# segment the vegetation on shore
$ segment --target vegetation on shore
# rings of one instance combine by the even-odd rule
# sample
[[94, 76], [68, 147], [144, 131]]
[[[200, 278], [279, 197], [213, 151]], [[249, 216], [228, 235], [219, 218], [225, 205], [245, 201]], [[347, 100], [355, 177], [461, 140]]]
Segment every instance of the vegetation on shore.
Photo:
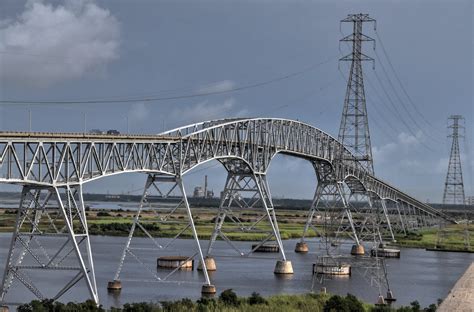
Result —
[[[466, 251], [465, 237], [469, 238], [470, 246], [469, 251], [474, 251], [474, 224], [470, 224], [466, 228], [466, 224], [453, 224], [445, 227], [441, 236], [442, 238], [437, 248], [456, 251]], [[422, 229], [417, 232], [411, 232], [404, 236], [400, 235], [396, 237], [397, 243], [395, 244], [402, 247], [425, 248], [435, 248], [437, 243], [439, 229], [436, 227], [432, 228]], [[466, 236], [466, 230], [468, 231]]]
[[64, 304], [49, 300], [32, 302], [18, 307], [18, 312], [103, 312], [107, 311], [114, 312], [205, 312], [235, 312], [239, 311], [250, 312], [295, 312], [299, 311], [308, 312], [436, 312], [437, 305], [433, 304], [426, 308], [421, 308], [418, 302], [414, 301], [408, 306], [394, 308], [387, 306], [378, 306], [364, 303], [350, 293], [345, 296], [322, 294], [282, 295], [276, 295], [265, 298], [254, 292], [250, 297], [238, 297], [233, 290], [229, 289], [222, 292], [217, 299], [209, 298], [202, 298], [196, 301], [185, 298], [177, 301], [164, 301], [157, 303], [137, 303], [125, 304], [119, 308], [111, 308], [107, 310], [101, 306], [97, 307], [92, 300], [81, 303], [72, 303]]
[[[92, 235], [127, 236], [131, 227], [135, 211], [129, 210], [105, 210], [101, 211], [88, 209], [87, 213], [88, 217], [89, 233]], [[141, 216], [141, 225], [152, 235], [158, 237], [173, 237], [181, 232], [186, 221], [187, 216], [183, 213], [170, 216], [169, 223], [156, 223], [157, 216], [150, 212], [144, 211]], [[306, 218], [306, 211], [290, 210], [277, 210], [277, 217], [282, 239], [301, 238]], [[413, 232], [409, 232], [408, 235], [396, 235], [397, 245], [402, 247], [425, 248], [434, 248], [437, 242], [438, 228], [434, 227]], [[461, 251], [465, 250], [466, 224], [448, 225], [445, 229], [442, 241], [438, 248]], [[201, 239], [209, 239], [214, 228], [215, 214], [215, 209], [203, 208], [194, 208], [196, 228]], [[233, 240], [248, 241], [260, 241], [268, 235], [263, 232], [272, 230], [269, 224], [260, 224], [260, 232], [246, 232], [238, 231], [235, 225], [231, 222], [225, 222], [224, 227], [227, 237]], [[16, 210], [0, 209], [0, 232], [12, 232], [15, 221]], [[254, 211], [249, 211], [239, 215], [243, 226], [250, 226], [255, 219], [258, 213]], [[471, 248], [468, 250], [474, 251], [474, 224], [470, 224], [468, 233]], [[188, 229], [179, 236], [185, 238], [192, 238], [192, 231]], [[307, 232], [307, 237], [313, 237], [317, 234], [311, 230]], [[147, 235], [139, 229], [134, 235], [141, 236]], [[44, 226], [49, 226], [46, 222]]]

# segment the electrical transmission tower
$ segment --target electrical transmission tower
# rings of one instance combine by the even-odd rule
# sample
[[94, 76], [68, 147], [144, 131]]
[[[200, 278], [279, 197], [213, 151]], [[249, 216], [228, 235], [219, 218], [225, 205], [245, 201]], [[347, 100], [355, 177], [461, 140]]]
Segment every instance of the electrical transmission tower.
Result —
[[463, 180], [460, 153], [459, 142], [458, 138], [463, 137], [459, 130], [464, 128], [460, 121], [464, 119], [461, 115], [451, 115], [447, 120], [451, 122], [448, 127], [448, 128], [452, 129], [452, 133], [447, 137], [452, 138], [452, 142], [448, 170], [446, 178], [443, 199], [443, 204], [465, 204], [465, 197]]
[[373, 22], [375, 27], [375, 19], [370, 18], [368, 14], [351, 14], [341, 21], [341, 23], [353, 23], [353, 33], [341, 39], [340, 42], [352, 42], [352, 53], [341, 58], [340, 61], [350, 61], [351, 65], [346, 92], [338, 139], [355, 155], [357, 159], [370, 173], [374, 172], [371, 146], [367, 112], [363, 78], [362, 65], [362, 61], [374, 61], [374, 59], [364, 54], [362, 50], [362, 43], [365, 41], [374, 42], [375, 49], [375, 40], [362, 33], [364, 22]]

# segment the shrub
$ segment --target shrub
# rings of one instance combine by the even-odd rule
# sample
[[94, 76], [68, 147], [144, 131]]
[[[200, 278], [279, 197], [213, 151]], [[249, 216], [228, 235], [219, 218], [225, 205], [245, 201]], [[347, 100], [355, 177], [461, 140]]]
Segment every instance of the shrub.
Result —
[[349, 307], [345, 298], [338, 295], [334, 295], [328, 300], [324, 306], [323, 312], [327, 312], [351, 312], [350, 311]]
[[365, 310], [361, 301], [358, 300], [355, 296], [351, 294], [347, 294], [345, 300], [348, 305], [349, 309], [349, 311], [354, 312], [364, 312]]
[[231, 306], [239, 306], [240, 304], [239, 300], [235, 292], [231, 289], [227, 289], [222, 292], [219, 297], [219, 300], [226, 305]]
[[251, 305], [262, 304], [267, 304], [267, 300], [260, 295], [259, 293], [255, 292], [254, 291], [248, 299], [248, 303]]
[[107, 217], [111, 216], [111, 214], [107, 212], [105, 212], [101, 211], [97, 213], [97, 216], [100, 217]]
[[48, 299], [42, 301], [34, 300], [28, 304], [20, 305], [17, 309], [17, 311], [22, 312], [85, 312], [106, 312], [101, 306], [97, 307], [94, 301], [88, 300], [83, 303], [76, 303], [70, 302], [65, 304], [58, 302], [53, 302], [53, 300]]
[[123, 309], [113, 309], [110, 311], [114, 312], [116, 311], [119, 312], [160, 312], [163, 310], [157, 304], [142, 302], [140, 303], [124, 304]]

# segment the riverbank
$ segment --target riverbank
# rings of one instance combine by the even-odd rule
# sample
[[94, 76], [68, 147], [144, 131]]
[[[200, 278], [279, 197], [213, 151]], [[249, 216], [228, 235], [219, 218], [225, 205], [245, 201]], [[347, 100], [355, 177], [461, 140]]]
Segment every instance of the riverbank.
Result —
[[[86, 212], [89, 231], [90, 235], [118, 236], [128, 236], [135, 212], [131, 210], [89, 210]], [[233, 240], [246, 241], [259, 241], [267, 237], [271, 227], [266, 219], [259, 222], [257, 232], [251, 231], [243, 232], [238, 229], [238, 226], [249, 227], [253, 224], [260, 214], [260, 212], [255, 210], [250, 210], [239, 215], [239, 219], [241, 223], [237, 225], [229, 220], [226, 221], [223, 228], [228, 238]], [[141, 215], [141, 224], [146, 231], [150, 234], [157, 237], [173, 237], [180, 233], [187, 224], [187, 215], [183, 212], [178, 212], [168, 217], [167, 222], [161, 223], [156, 222], [157, 216], [153, 212], [145, 211]], [[277, 215], [281, 238], [286, 239], [301, 238], [306, 218], [307, 211], [283, 210], [278, 210]], [[216, 209], [204, 208], [193, 208], [194, 220], [198, 234], [201, 239], [209, 239], [214, 229]], [[0, 232], [13, 232], [16, 215], [16, 210], [0, 209]], [[190, 228], [180, 234], [180, 238], [192, 238], [192, 233]], [[135, 236], [146, 236], [145, 232], [141, 229], [137, 229]], [[313, 230], [309, 230], [306, 237], [313, 237], [317, 235]], [[47, 221], [40, 225], [40, 228], [50, 226]], [[62, 226], [62, 221], [58, 220], [56, 222], [58, 227]], [[56, 217], [50, 214], [53, 219]]]
[[[454, 225], [448, 225], [444, 230], [441, 241], [438, 248], [447, 251], [466, 251], [474, 252], [474, 224], [470, 224], [467, 228], [465, 224], [458, 224]], [[438, 227], [423, 229], [416, 232], [410, 232], [407, 236], [397, 235], [396, 239], [397, 241], [395, 245], [402, 247], [419, 248], [431, 249], [436, 247], [438, 236]], [[466, 230], [468, 230], [468, 236], [470, 248], [466, 248], [465, 240], [466, 236]]]
[[[117, 236], [128, 236], [135, 210], [90, 210], [86, 212], [88, 218], [89, 232], [92, 235]], [[185, 213], [180, 213], [170, 216], [167, 223], [155, 223], [156, 215], [149, 211], [144, 211], [141, 216], [142, 225], [149, 234], [158, 237], [173, 237], [180, 233], [187, 221]], [[287, 210], [279, 209], [276, 213], [282, 239], [292, 239], [301, 238], [306, 219], [307, 211]], [[397, 235], [397, 246], [415, 248], [434, 248], [437, 242], [438, 228], [431, 228], [409, 233], [407, 236]], [[223, 229], [229, 239], [241, 241], [259, 241], [265, 238], [272, 227], [263, 220], [259, 225], [260, 233], [251, 231], [241, 232], [233, 222], [225, 222]], [[214, 227], [216, 210], [211, 208], [193, 208], [195, 223], [198, 235], [202, 239], [210, 239]], [[445, 234], [439, 247], [452, 251], [462, 251], [466, 250], [464, 241], [466, 225], [448, 225], [445, 230]], [[0, 209], [0, 232], [12, 232], [16, 214], [16, 210]], [[251, 210], [240, 215], [241, 226], [249, 227], [260, 213]], [[469, 226], [470, 251], [474, 251], [474, 223]], [[192, 231], [188, 229], [181, 234], [180, 238], [192, 238]], [[318, 235], [312, 229], [307, 232], [307, 237], [314, 237]], [[140, 229], [136, 231], [135, 236], [146, 236], [145, 232]], [[50, 226], [46, 222], [43, 226]]]
[[185, 298], [177, 301], [165, 301], [158, 303], [137, 303], [125, 304], [119, 308], [113, 308], [106, 310], [101, 307], [96, 307], [92, 301], [88, 301], [84, 303], [69, 303], [66, 305], [58, 302], [44, 301], [43, 302], [35, 301], [18, 307], [18, 312], [70, 312], [74, 311], [93, 312], [103, 312], [107, 311], [114, 312], [191, 312], [205, 311], [234, 312], [238, 311], [249, 312], [320, 312], [333, 311], [368, 312], [435, 312], [437, 306], [433, 304], [426, 308], [422, 309], [416, 300], [409, 306], [393, 308], [383, 305], [376, 305], [364, 303], [353, 295], [348, 294], [344, 296], [332, 295], [324, 293], [319, 294], [287, 295], [278, 295], [265, 298], [261, 296], [257, 293], [253, 293], [250, 297], [239, 297], [230, 289], [222, 292], [218, 298], [202, 298], [196, 301]]

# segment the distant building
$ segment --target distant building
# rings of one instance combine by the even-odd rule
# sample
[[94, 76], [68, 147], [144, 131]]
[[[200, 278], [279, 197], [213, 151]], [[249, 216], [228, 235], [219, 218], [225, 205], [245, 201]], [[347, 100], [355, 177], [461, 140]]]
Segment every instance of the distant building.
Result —
[[194, 189], [193, 196], [195, 198], [212, 198], [214, 197], [214, 193], [213, 190], [208, 190], [208, 187], [207, 176], [206, 174], [205, 179], [204, 188], [200, 186], [196, 186]]
[[194, 188], [193, 197], [196, 198], [203, 198], [204, 196], [204, 191], [202, 187], [201, 186], [197, 186]]

